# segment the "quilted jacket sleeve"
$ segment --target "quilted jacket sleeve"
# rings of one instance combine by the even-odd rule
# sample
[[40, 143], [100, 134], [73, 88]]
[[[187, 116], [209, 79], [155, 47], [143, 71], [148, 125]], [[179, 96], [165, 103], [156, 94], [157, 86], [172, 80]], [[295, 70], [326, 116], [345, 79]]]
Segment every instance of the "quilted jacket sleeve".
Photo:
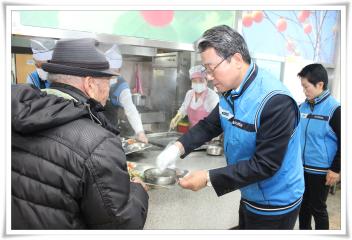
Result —
[[99, 143], [85, 163], [85, 167], [84, 176], [82, 176], [83, 186], [83, 190], [81, 203], [81, 209], [88, 228], [97, 229], [143, 229], [146, 220], [148, 208], [148, 195], [141, 185], [136, 183], [131, 183], [129, 177], [127, 170], [125, 155], [122, 149], [120, 139], [116, 137], [104, 139], [101, 143]]

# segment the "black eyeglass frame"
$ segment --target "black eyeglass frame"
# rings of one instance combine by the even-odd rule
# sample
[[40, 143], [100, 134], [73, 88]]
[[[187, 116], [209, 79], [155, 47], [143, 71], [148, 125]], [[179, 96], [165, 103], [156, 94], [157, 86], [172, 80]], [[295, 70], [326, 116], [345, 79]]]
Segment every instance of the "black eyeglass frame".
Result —
[[218, 67], [219, 66], [227, 59], [231, 56], [234, 54], [229, 55], [229, 56], [224, 58], [212, 69], [207, 69], [203, 64], [202, 66], [203, 68], [202, 73], [206, 78], [208, 75], [213, 76], [214, 76], [214, 73], [215, 71]]

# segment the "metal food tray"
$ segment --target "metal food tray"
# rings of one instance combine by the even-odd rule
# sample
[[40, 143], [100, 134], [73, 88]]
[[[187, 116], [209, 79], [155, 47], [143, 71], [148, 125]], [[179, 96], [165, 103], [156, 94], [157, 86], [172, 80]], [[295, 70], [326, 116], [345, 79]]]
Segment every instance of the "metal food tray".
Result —
[[[148, 141], [154, 145], [165, 148], [170, 142], [175, 141], [180, 138], [183, 134], [184, 133], [176, 132], [161, 132], [159, 133], [155, 133], [147, 134], [146, 136], [148, 137]], [[206, 143], [195, 149], [193, 150], [195, 151], [202, 150], [206, 150], [208, 146], [208, 144]]]
[[149, 144], [137, 142], [138, 143], [134, 143], [129, 145], [124, 145], [123, 148], [125, 152], [125, 156], [126, 155], [136, 152], [139, 152], [147, 149], [152, 147], [154, 145], [150, 144]]
[[158, 132], [160, 133], [155, 133], [147, 134], [148, 142], [149, 142], [154, 145], [161, 147], [166, 147], [170, 142], [175, 141], [180, 138], [183, 134], [178, 132]]

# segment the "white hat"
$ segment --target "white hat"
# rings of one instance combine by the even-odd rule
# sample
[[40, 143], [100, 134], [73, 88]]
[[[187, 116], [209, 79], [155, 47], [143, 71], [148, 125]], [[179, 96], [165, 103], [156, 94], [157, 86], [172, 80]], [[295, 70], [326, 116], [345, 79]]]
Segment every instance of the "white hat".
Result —
[[191, 67], [189, 71], [190, 79], [197, 78], [203, 78], [204, 76], [204, 72], [203, 74], [204, 68], [202, 65], [197, 65], [192, 67]]
[[50, 39], [45, 40], [35, 39], [31, 39], [31, 47], [33, 54], [33, 58], [36, 60], [40, 61], [44, 61], [51, 60], [53, 52], [53, 50], [55, 46], [55, 41]]
[[110, 67], [110, 68], [117, 69], [121, 68], [122, 64], [122, 57], [120, 53], [117, 45], [115, 43], [110, 49], [105, 52], [105, 55], [109, 63]]

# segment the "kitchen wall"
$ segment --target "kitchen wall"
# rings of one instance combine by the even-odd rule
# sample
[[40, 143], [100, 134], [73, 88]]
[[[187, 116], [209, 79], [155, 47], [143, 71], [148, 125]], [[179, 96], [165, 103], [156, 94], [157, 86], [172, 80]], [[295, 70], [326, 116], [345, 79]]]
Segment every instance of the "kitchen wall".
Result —
[[13, 56], [14, 66], [12, 70], [12, 73], [15, 74], [14, 76], [16, 80], [15, 84], [16, 83], [26, 83], [27, 75], [35, 70], [34, 62], [32, 56], [32, 54], [14, 54]]
[[132, 92], [136, 84], [136, 67], [138, 63], [138, 65], [140, 73], [140, 77], [142, 82], [143, 93], [148, 96], [150, 95], [150, 80], [152, 77], [152, 62], [143, 62], [131, 61], [127, 60], [125, 61], [124, 61], [122, 66], [121, 69], [121, 74], [125, 80], [129, 83]]

